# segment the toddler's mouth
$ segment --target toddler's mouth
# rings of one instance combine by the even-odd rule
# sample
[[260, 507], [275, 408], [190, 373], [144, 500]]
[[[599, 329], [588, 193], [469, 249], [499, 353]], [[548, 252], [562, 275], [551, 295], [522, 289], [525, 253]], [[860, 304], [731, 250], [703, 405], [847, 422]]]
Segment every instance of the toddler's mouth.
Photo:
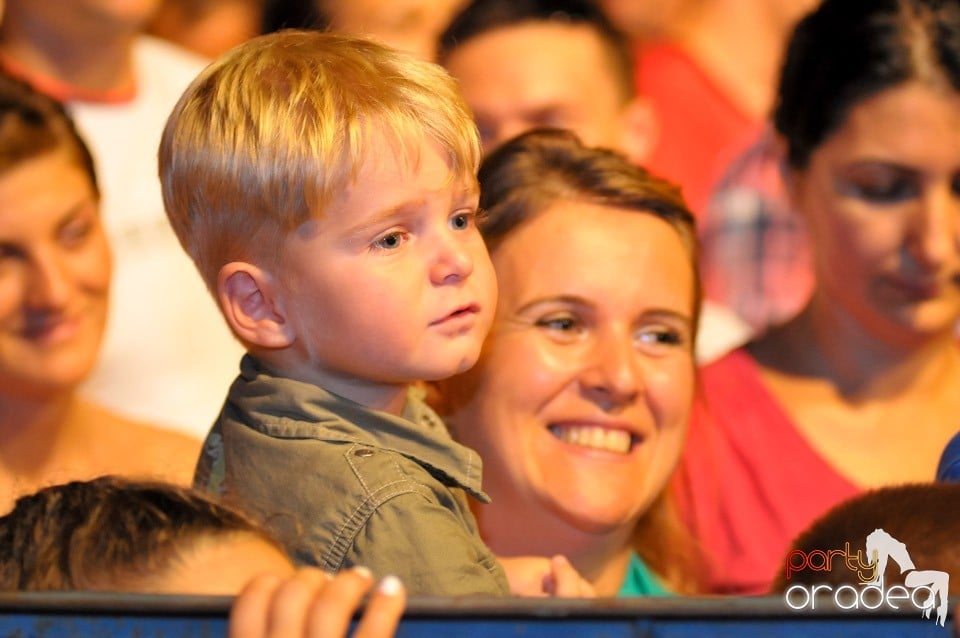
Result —
[[456, 309], [452, 312], [440, 319], [433, 322], [431, 325], [441, 324], [447, 321], [457, 319], [461, 317], [478, 313], [480, 309], [477, 304], [467, 304]]

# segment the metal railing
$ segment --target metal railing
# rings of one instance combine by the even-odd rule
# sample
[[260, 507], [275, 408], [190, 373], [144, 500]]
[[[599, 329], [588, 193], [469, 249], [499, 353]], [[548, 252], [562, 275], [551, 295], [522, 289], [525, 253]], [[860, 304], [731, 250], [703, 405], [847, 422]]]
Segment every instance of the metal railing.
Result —
[[[814, 636], [818, 638], [860, 636], [875, 638], [912, 636], [953, 637], [953, 610], [958, 600], [952, 600], [945, 628], [924, 617], [915, 609], [849, 610], [819, 602], [814, 609], [792, 610], [779, 597], [675, 597], [589, 600], [539, 599], [411, 598], [397, 634], [400, 638], [422, 636], [464, 637], [582, 638], [667, 638], [697, 636], [741, 638]], [[79, 593], [26, 593], [0, 594], [0, 636], [48, 638], [104, 636], [205, 637], [225, 635], [231, 597], [214, 597]]]

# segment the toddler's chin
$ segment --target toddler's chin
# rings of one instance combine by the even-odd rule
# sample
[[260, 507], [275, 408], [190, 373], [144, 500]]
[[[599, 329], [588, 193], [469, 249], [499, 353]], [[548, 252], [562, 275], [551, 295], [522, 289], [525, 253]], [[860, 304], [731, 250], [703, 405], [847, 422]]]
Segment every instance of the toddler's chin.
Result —
[[424, 375], [420, 380], [428, 382], [435, 381], [441, 381], [463, 373], [473, 368], [479, 359], [480, 351], [479, 346], [468, 353], [463, 354], [461, 357], [453, 361], [447, 366], [438, 367], [429, 374]]

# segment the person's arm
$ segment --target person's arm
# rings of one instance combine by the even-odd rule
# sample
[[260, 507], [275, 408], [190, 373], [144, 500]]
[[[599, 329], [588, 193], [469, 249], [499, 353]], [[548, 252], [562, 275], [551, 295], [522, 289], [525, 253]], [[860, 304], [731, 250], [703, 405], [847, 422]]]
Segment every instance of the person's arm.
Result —
[[[251, 581], [236, 598], [229, 617], [229, 638], [328, 638], [346, 636], [353, 616], [374, 583], [374, 579], [368, 570], [361, 568], [343, 571], [333, 576], [314, 568], [303, 568], [286, 578], [270, 575], [260, 576]], [[370, 594], [369, 600], [353, 634], [354, 638], [387, 638], [394, 635], [405, 606], [406, 597], [403, 585], [397, 578], [388, 575]]]

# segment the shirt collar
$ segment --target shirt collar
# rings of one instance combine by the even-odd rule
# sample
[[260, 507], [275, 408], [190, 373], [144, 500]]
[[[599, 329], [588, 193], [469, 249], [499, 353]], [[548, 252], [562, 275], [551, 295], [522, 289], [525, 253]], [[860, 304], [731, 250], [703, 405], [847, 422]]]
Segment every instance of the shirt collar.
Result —
[[489, 497], [481, 490], [482, 462], [475, 451], [454, 441], [440, 418], [423, 400], [423, 391], [410, 388], [402, 417], [374, 410], [312, 384], [277, 376], [248, 354], [241, 360], [241, 373], [231, 388], [230, 401], [235, 408], [246, 414], [244, 421], [267, 434], [280, 438], [313, 438], [321, 440], [359, 443], [396, 452], [418, 463], [443, 483], [463, 488], [480, 501], [489, 502]]

